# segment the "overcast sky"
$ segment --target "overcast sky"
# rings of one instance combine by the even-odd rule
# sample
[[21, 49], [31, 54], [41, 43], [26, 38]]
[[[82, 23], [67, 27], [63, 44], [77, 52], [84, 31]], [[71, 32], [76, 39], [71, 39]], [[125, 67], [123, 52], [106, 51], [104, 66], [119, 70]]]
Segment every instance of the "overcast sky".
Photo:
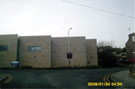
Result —
[[[128, 31], [129, 26], [131, 28], [131, 32], [135, 32], [134, 19], [131, 17], [134, 17], [134, 0], [65, 0], [73, 3], [64, 2], [64, 0], [0, 0], [0, 34], [17, 34], [21, 36], [30, 35], [51, 35], [52, 37], [56, 37], [67, 36], [67, 32], [70, 27], [72, 27], [72, 31], [71, 29], [70, 34], [72, 36], [84, 36], [89, 39], [90, 38], [91, 39], [96, 38], [98, 42], [99, 41], [113, 41], [114, 45], [118, 47], [124, 47], [126, 42], [128, 39], [129, 29]], [[118, 15], [118, 14], [122, 14], [123, 15]], [[121, 16], [124, 15], [126, 16]]]

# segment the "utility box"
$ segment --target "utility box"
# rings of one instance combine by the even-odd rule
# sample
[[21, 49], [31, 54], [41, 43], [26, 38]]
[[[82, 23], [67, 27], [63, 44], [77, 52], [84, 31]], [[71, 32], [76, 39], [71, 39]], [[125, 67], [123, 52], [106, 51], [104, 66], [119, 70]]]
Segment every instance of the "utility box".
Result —
[[19, 66], [19, 61], [12, 61], [11, 64], [12, 67], [18, 68]]
[[11, 64], [12, 61], [16, 61], [17, 59], [17, 47], [18, 39], [18, 35], [0, 35], [0, 68], [11, 68], [12, 67]]

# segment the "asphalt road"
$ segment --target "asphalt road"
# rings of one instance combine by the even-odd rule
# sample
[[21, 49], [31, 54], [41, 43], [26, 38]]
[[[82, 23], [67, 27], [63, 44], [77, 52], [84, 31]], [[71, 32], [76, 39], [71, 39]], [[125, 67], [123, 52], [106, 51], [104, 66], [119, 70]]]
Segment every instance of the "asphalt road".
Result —
[[103, 82], [103, 80], [104, 76], [121, 70], [124, 70], [124, 68], [109, 68], [103, 69], [104, 68], [100, 69], [58, 69], [54, 70], [40, 69], [24, 69], [6, 70], [0, 70], [0, 74], [9, 74], [13, 76], [13, 80], [10, 83], [6, 84], [0, 84], [1, 85], [0, 87], [9, 88], [38, 88], [55, 89], [92, 89], [99, 88], [97, 89], [104, 88], [116, 88], [114, 87], [92, 87], [88, 86], [88, 82]]

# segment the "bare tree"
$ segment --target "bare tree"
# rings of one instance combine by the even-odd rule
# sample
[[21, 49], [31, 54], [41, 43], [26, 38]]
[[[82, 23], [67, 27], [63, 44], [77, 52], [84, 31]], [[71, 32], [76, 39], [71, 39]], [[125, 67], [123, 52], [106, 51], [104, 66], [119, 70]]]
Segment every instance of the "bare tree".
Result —
[[98, 47], [110, 46], [113, 47], [115, 46], [114, 41], [99, 41], [98, 43]]

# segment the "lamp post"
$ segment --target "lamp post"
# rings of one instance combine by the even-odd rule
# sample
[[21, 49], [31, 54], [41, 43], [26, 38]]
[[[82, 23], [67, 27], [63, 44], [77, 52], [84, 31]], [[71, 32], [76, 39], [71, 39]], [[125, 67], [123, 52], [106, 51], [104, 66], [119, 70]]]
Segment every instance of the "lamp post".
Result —
[[72, 28], [69, 28], [68, 32], [68, 52], [71, 52], [70, 45], [70, 33], [69, 32], [70, 32]]
[[[72, 28], [69, 28], [68, 32], [68, 55], [71, 54], [70, 43], [70, 33], [69, 32], [70, 32]], [[70, 58], [68, 58], [69, 60], [69, 69], [70, 67]]]

